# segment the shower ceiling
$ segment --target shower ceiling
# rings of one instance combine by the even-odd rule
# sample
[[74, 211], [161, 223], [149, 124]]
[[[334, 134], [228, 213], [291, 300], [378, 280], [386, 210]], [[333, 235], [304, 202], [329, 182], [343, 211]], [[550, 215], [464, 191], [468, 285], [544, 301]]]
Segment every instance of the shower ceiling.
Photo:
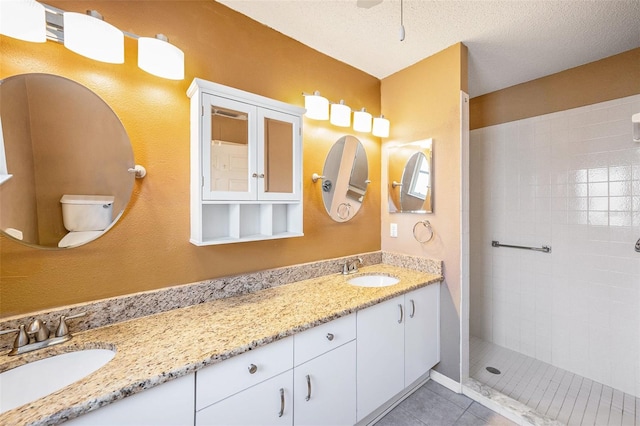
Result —
[[216, 0], [227, 6], [317, 50], [379, 78], [383, 78], [461, 41], [469, 47], [469, 93], [473, 97], [607, 57], [640, 46], [640, 2], [636, 0], [551, 1], [450, 1], [404, 0], [403, 22], [406, 32], [405, 41], [399, 41], [400, 17], [400, 0], [369, 1], [367, 7], [359, 0]]

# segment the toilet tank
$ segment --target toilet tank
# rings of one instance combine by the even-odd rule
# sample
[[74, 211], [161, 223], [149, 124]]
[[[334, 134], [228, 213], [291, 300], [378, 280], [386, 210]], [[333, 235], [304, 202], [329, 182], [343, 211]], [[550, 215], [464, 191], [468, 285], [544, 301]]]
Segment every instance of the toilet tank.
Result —
[[112, 222], [112, 215], [114, 196], [92, 195], [63, 195], [61, 199], [63, 222], [65, 228], [69, 231], [75, 232], [80, 231], [101, 231], [106, 229]]

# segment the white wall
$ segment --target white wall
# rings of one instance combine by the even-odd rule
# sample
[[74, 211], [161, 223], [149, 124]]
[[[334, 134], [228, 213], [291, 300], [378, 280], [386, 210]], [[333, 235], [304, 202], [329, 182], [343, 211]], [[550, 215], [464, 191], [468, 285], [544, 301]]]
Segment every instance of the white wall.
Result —
[[[640, 397], [640, 253], [634, 252], [634, 244], [640, 236], [640, 143], [633, 143], [631, 133], [631, 114], [640, 111], [640, 95], [471, 131], [471, 279], [470, 334], [560, 367]], [[552, 254], [491, 247], [492, 239], [508, 245], [552, 246]]]

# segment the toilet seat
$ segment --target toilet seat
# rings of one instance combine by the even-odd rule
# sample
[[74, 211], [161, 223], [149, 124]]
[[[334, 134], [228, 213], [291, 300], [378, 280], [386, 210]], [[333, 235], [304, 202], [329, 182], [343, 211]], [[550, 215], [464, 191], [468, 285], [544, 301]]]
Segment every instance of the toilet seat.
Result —
[[105, 231], [81, 231], [77, 232], [70, 232], [63, 237], [58, 243], [58, 247], [63, 248], [68, 247], [72, 247], [83, 244], [96, 238], [100, 236]]

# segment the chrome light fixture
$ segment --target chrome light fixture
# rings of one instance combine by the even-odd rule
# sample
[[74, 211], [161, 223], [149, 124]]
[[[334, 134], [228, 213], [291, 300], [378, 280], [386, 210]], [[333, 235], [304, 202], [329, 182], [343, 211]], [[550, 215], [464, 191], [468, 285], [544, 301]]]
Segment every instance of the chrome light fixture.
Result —
[[315, 91], [312, 95], [304, 94], [305, 100], [305, 105], [306, 111], [305, 116], [311, 119], [320, 120], [325, 120], [329, 119], [329, 101], [325, 98], [321, 96], [319, 91]]
[[43, 5], [33, 0], [0, 0], [0, 34], [25, 41], [42, 43], [46, 41], [46, 24], [45, 9]]
[[85, 14], [70, 12], [63, 12], [64, 38], [64, 45], [70, 50], [81, 55], [98, 61], [110, 63], [119, 64], [124, 62], [124, 35], [122, 31], [110, 24], [104, 21], [101, 15], [97, 11], [91, 10]]
[[330, 113], [330, 120], [331, 124], [341, 127], [349, 127], [351, 122], [351, 110], [348, 106], [344, 104], [344, 100], [342, 100], [338, 103], [331, 104]]
[[167, 79], [178, 80], [184, 79], [184, 53], [178, 48], [168, 42], [168, 38], [162, 34], [157, 34], [155, 38], [145, 37], [138, 38], [138, 66], [143, 70], [153, 75]]
[[373, 126], [372, 135], [379, 137], [389, 137], [390, 123], [388, 119], [385, 119], [383, 115], [380, 116], [373, 119]]
[[365, 108], [363, 108], [359, 111], [355, 111], [353, 119], [353, 130], [360, 132], [371, 132], [372, 124], [372, 115], [367, 112]]
[[640, 113], [637, 113], [632, 115], [632, 137], [634, 142], [640, 142]]

